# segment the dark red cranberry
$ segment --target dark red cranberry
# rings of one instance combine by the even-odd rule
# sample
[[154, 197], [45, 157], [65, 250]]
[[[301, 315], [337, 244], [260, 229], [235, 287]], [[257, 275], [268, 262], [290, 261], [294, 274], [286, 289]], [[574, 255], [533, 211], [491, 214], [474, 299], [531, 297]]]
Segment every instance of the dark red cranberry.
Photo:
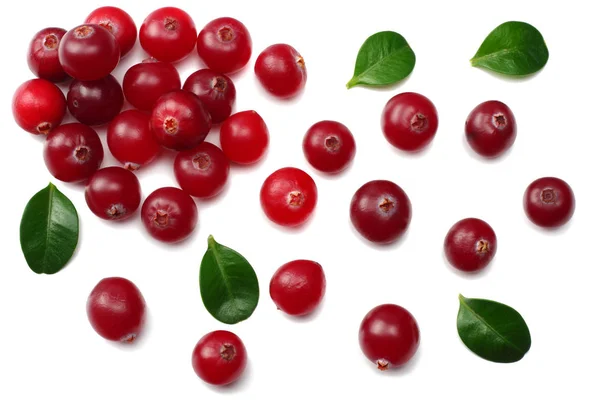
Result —
[[71, 83], [67, 96], [67, 103], [69, 111], [78, 121], [87, 125], [101, 125], [109, 122], [120, 113], [124, 102], [123, 92], [119, 83], [111, 74], [101, 79], [93, 81], [83, 81], [75, 80]]
[[137, 28], [131, 16], [123, 10], [116, 7], [107, 6], [105, 7], [101, 7], [90, 13], [84, 22], [87, 24], [96, 24], [103, 27], [113, 34], [119, 44], [120, 52], [120, 56], [123, 57], [133, 48], [137, 38]]
[[236, 90], [234, 85], [230, 78], [224, 75], [208, 69], [202, 69], [191, 74], [183, 85], [183, 89], [192, 92], [198, 96], [210, 114], [213, 123], [221, 123], [231, 115], [236, 96]]
[[58, 52], [60, 42], [67, 30], [60, 28], [50, 27], [52, 28], [46, 28], [36, 33], [29, 45], [27, 60], [29, 68], [37, 77], [48, 80], [52, 82], [61, 82], [67, 80], [69, 77], [65, 72], [60, 63]]
[[540, 227], [549, 228], [557, 228], [567, 223], [573, 216], [575, 209], [575, 199], [574, 194], [570, 186], [564, 181], [558, 178], [552, 177], [545, 177], [536, 180], [529, 185], [525, 193], [523, 201], [526, 214], [531, 221]]
[[123, 89], [125, 97], [134, 107], [144, 111], [151, 111], [155, 103], [159, 97], [171, 91], [181, 89], [181, 83], [179, 74], [177, 70], [172, 64], [165, 62], [160, 62], [153, 59], [149, 59], [141, 63], [132, 66], [126, 73], [123, 80]]
[[66, 110], [66, 102], [65, 97], [61, 90], [54, 84], [44, 79], [32, 79], [20, 85], [15, 92], [12, 101], [12, 110], [15, 121], [20, 127], [28, 132], [35, 134], [47, 134], [56, 127], [59, 126], [64, 117]]
[[307, 74], [305, 62], [302, 56], [292, 47], [286, 44], [275, 44], [267, 48], [258, 56], [255, 66], [255, 73], [259, 81], [265, 89], [273, 95], [280, 98], [289, 98], [295, 96], [304, 88], [307, 78]]
[[220, 141], [223, 151], [229, 160], [237, 164], [248, 165], [258, 162], [265, 155], [269, 142], [269, 131], [262, 117], [256, 112], [252, 110], [248, 111], [239, 112], [229, 117], [222, 125], [220, 131]]
[[85, 190], [85, 198], [88, 206], [95, 215], [106, 220], [123, 220], [131, 217], [138, 208], [141, 202], [141, 188], [138, 179], [132, 172], [120, 167], [109, 167], [100, 169], [94, 173], [87, 183]]
[[468, 218], [460, 221], [453, 225], [446, 236], [444, 244], [444, 250], [447, 259], [452, 266], [460, 270], [467, 272], [476, 272], [486, 267], [492, 260], [496, 252], [497, 246], [497, 239], [494, 231], [489, 224], [482, 220], [474, 218]]
[[306, 315], [314, 311], [320, 303], [325, 294], [326, 284], [325, 274], [321, 265], [313, 261], [305, 260], [296, 260], [285, 264], [276, 271], [271, 280], [269, 289], [271, 297], [278, 309], [290, 315], [299, 316]]
[[252, 50], [252, 41], [249, 32], [243, 23], [233, 18], [225, 17], [218, 18], [210, 22], [200, 31], [197, 42], [197, 51], [200, 57], [207, 67], [221, 73], [228, 74], [236, 72], [240, 70], [247, 64], [250, 59]]
[[218, 147], [208, 142], [203, 142], [196, 148], [178, 153], [174, 163], [174, 170], [177, 181], [181, 188], [187, 193], [192, 196], [202, 198], [209, 198], [218, 195], [224, 188], [228, 178], [230, 166], [229, 161]]
[[161, 148], [157, 142], [150, 127], [150, 116], [143, 112], [136, 110], [128, 110], [123, 112], [114, 118], [109, 125], [107, 131], [107, 143], [111, 154], [129, 170], [133, 171], [152, 162], [157, 157], [160, 152]]
[[484, 157], [491, 158], [498, 157], [511, 147], [515, 141], [517, 129], [515, 118], [509, 107], [503, 103], [498, 101], [487, 101], [477, 106], [468, 116], [465, 126], [465, 130], [467, 141], [475, 152]]
[[154, 238], [162, 242], [171, 243], [179, 242], [187, 238], [194, 230], [197, 224], [198, 216], [197, 207], [193, 199], [181, 189], [170, 187], [166, 187], [155, 190], [147, 197], [142, 206], [141, 216], [143, 224], [150, 235]]
[[309, 163], [316, 169], [322, 172], [329, 173], [336, 173], [340, 172], [346, 168], [354, 158], [356, 151], [356, 147], [353, 135], [345, 125], [335, 121], [322, 121], [311, 126], [304, 137], [303, 144], [303, 148], [304, 154]]
[[197, 34], [195, 25], [189, 14], [179, 8], [171, 7], [165, 7], [153, 11], [144, 21], [140, 29], [140, 43], [143, 49], [151, 56], [160, 61], [169, 62], [176, 62], [186, 57], [195, 47]]
[[207, 383], [220, 386], [230, 384], [237, 380], [242, 375], [247, 363], [247, 358], [246, 349], [240, 338], [236, 335], [228, 331], [221, 331], [214, 331], [202, 337], [194, 348], [192, 356], [192, 365], [198, 377]]

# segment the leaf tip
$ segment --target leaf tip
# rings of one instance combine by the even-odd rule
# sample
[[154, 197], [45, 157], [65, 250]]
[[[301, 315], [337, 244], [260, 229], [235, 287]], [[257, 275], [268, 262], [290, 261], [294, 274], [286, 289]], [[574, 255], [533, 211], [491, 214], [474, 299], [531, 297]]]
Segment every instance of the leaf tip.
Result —
[[210, 245], [216, 242], [213, 235], [211, 234], [209, 235], [207, 240], [209, 245]]
[[346, 87], [348, 89], [350, 89], [358, 84], [358, 80], [355, 78], [357, 77], [353, 77], [352, 79], [347, 82]]
[[462, 302], [467, 299], [463, 296], [463, 295], [459, 293], [458, 298], [460, 302]]

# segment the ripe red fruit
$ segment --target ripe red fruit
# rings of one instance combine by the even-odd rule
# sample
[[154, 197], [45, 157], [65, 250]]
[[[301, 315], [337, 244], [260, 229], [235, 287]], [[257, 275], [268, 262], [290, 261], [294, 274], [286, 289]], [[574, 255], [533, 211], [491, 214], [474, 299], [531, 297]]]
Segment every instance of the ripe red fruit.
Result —
[[467, 272], [476, 272], [486, 267], [492, 260], [496, 252], [497, 246], [497, 239], [494, 231], [489, 224], [482, 220], [474, 218], [468, 218], [460, 221], [453, 225], [446, 236], [444, 244], [444, 250], [447, 259], [452, 266], [460, 270]]
[[181, 152], [176, 156], [174, 164], [174, 170], [177, 181], [181, 188], [187, 193], [192, 196], [202, 198], [209, 198], [218, 195], [224, 188], [228, 178], [230, 166], [229, 161], [218, 147], [208, 142], [204, 142], [195, 148], [190, 150]]
[[69, 78], [62, 67], [59, 60], [58, 51], [60, 42], [67, 30], [52, 27], [46, 28], [36, 33], [29, 45], [27, 60], [29, 68], [37, 77], [48, 80], [52, 82], [62, 82]]
[[508, 106], [501, 102], [497, 101], [487, 101], [477, 106], [468, 116], [465, 126], [466, 137], [469, 144], [475, 152], [484, 157], [491, 158], [498, 157], [511, 147], [515, 141], [517, 129], [514, 115]]
[[205, 382], [214, 385], [228, 385], [239, 379], [245, 369], [247, 362], [246, 348], [240, 338], [236, 335], [228, 331], [219, 330], [209, 333], [201, 338], [193, 350], [192, 359], [192, 365], [196, 374]]
[[119, 45], [120, 51], [120, 56], [123, 57], [133, 48], [137, 38], [137, 28], [131, 16], [123, 10], [116, 7], [107, 6], [98, 8], [88, 15], [88, 16], [84, 22], [87, 24], [96, 24], [101, 26], [108, 30], [116, 39]]
[[367, 358], [377, 365], [378, 369], [383, 371], [404, 365], [412, 358], [418, 349], [420, 338], [419, 328], [415, 319], [411, 313], [402, 307], [392, 304], [385, 304], [374, 308], [366, 315], [361, 324], [359, 332], [359, 341], [361, 349]]
[[139, 289], [130, 281], [124, 278], [116, 277], [102, 279], [93, 289], [87, 300], [87, 315], [90, 323], [95, 331], [102, 337], [110, 341], [133, 342], [139, 335], [145, 322], [145, 315], [146, 303]]
[[157, 61], [151, 58], [141, 63], [134, 65], [128, 69], [124, 76], [123, 83], [123, 89], [125, 97], [134, 107], [144, 111], [151, 111], [155, 103], [159, 97], [171, 91], [181, 89], [181, 83], [179, 74], [176, 68], [170, 63]]
[[313, 261], [303, 260], [296, 260], [285, 264], [278, 269], [273, 276], [270, 282], [270, 296], [278, 308], [287, 314], [297, 316], [307, 315], [315, 310], [324, 296], [326, 287], [326, 281], [324, 271], [320, 264]]
[[525, 193], [523, 201], [525, 212], [529, 219], [538, 226], [546, 228], [557, 228], [567, 223], [573, 216], [575, 209], [575, 199], [574, 194], [570, 186], [564, 181], [558, 178], [552, 177], [545, 177], [536, 180], [529, 185]]
[[184, 83], [183, 89], [192, 92], [198, 96], [210, 114], [213, 123], [221, 123], [231, 115], [236, 96], [236, 90], [232, 80], [228, 77], [209, 69], [202, 69], [191, 74]]
[[395, 241], [404, 234], [410, 224], [412, 212], [411, 202], [405, 192], [395, 183], [385, 180], [375, 180], [367, 183], [358, 189], [351, 201], [350, 212], [351, 220], [356, 230], [369, 241], [381, 244], [387, 244]]
[[220, 142], [224, 153], [232, 162], [244, 165], [249, 165], [257, 162], [265, 155], [269, 142], [269, 131], [262, 117], [255, 111], [251, 110], [236, 113], [225, 120], [220, 129]]
[[133, 171], [152, 162], [158, 155], [162, 147], [158, 144], [150, 127], [150, 116], [143, 112], [136, 110], [128, 110], [123, 112], [114, 118], [109, 125], [107, 131], [107, 143], [111, 154], [129, 170]]
[[63, 93], [55, 84], [43, 79], [32, 79], [20, 85], [15, 92], [12, 101], [12, 110], [15, 121], [20, 127], [28, 132], [35, 134], [47, 134], [56, 127], [59, 126], [64, 117], [66, 110], [66, 101]]
[[93, 81], [83, 81], [75, 80], [71, 83], [67, 96], [67, 103], [69, 111], [78, 121], [87, 125], [101, 125], [110, 122], [122, 109], [124, 101], [123, 93], [120, 84], [111, 74], [101, 79]]
[[197, 41], [197, 51], [201, 59], [207, 67], [221, 73], [228, 74], [236, 72], [240, 70], [247, 64], [250, 59], [252, 50], [252, 41], [249, 33], [244, 24], [234, 18], [225, 17], [218, 18], [210, 22], [200, 31]]
[[131, 217], [138, 208], [141, 201], [141, 188], [138, 179], [132, 172], [120, 167], [108, 167], [96, 171], [89, 180], [85, 189], [85, 198], [88, 206], [95, 215], [106, 220], [123, 220]]
[[183, 59], [194, 49], [196, 42], [196, 27], [191, 17], [184, 11], [178, 8], [172, 7], [165, 7], [153, 11], [144, 21], [140, 29], [140, 43], [143, 49], [151, 56], [160, 61], [169, 62], [175, 62]]
[[356, 145], [352, 134], [345, 125], [335, 121], [321, 121], [310, 127], [305, 136], [303, 142], [303, 149], [305, 157], [312, 166], [321, 172], [330, 173], [338, 173], [345, 169], [354, 158], [356, 151]]
[[289, 98], [295, 96], [304, 88], [307, 78], [307, 74], [305, 62], [302, 56], [292, 47], [286, 44], [275, 44], [267, 48], [258, 56], [255, 66], [255, 73], [258, 79], [264, 88], [273, 95], [280, 98]]
[[143, 224], [150, 235], [157, 240], [168, 243], [172, 243], [179, 242], [187, 238], [194, 230], [197, 224], [198, 216], [197, 207], [194, 201], [190, 196], [180, 189], [171, 187], [165, 187], [156, 190], [147, 197], [142, 206], [141, 216]]

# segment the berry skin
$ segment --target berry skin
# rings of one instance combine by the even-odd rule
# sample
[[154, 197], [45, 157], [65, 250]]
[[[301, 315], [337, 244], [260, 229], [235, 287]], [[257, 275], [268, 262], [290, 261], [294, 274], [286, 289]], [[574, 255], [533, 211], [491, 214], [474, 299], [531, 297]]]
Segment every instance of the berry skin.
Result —
[[106, 29], [99, 25], [91, 24], [85, 24], [77, 27], [67, 32], [61, 40], [59, 47], [59, 59], [64, 71], [72, 77], [79, 80], [97, 80], [105, 77], [111, 73], [119, 63], [120, 55], [119, 44], [113, 35]]
[[167, 243], [174, 243], [179, 242], [187, 238], [194, 230], [197, 224], [198, 216], [197, 207], [193, 199], [181, 189], [170, 187], [165, 187], [156, 190], [147, 197], [142, 206], [141, 216], [143, 224], [150, 235], [157, 240]]
[[192, 365], [196, 374], [200, 378], [207, 383], [220, 386], [230, 384], [239, 379], [245, 369], [247, 362], [247, 355], [245, 346], [238, 336], [228, 331], [219, 330], [207, 334], [201, 338], [193, 350], [192, 359]]
[[135, 65], [128, 69], [123, 80], [123, 89], [125, 97], [133, 106], [143, 111], [151, 111], [155, 103], [162, 95], [172, 91], [181, 89], [181, 82], [179, 74], [177, 70], [172, 64], [158, 61], [154, 59], [150, 58], [141, 63]]
[[305, 62], [302, 56], [292, 47], [286, 44], [275, 44], [267, 48], [258, 56], [255, 66], [255, 73], [259, 81], [264, 88], [273, 95], [283, 99], [292, 97], [296, 95], [304, 88], [307, 78], [307, 74]]
[[239, 112], [229, 117], [222, 125], [220, 129], [220, 141], [223, 151], [229, 160], [237, 164], [248, 165], [258, 162], [265, 155], [269, 142], [269, 131], [262, 117], [255, 110]]
[[231, 79], [224, 75], [208, 69], [202, 69], [189, 76], [183, 85], [183, 89], [192, 92], [198, 96], [210, 114], [213, 123], [220, 123], [227, 119], [231, 114], [236, 95], [236, 89]]
[[32, 79], [19, 86], [15, 92], [12, 101], [12, 110], [15, 121], [21, 128], [32, 134], [47, 134], [56, 127], [59, 126], [64, 117], [66, 110], [66, 101], [63, 93], [55, 84], [43, 79]]
[[316, 169], [322, 172], [333, 174], [338, 173], [345, 169], [354, 158], [356, 151], [356, 145], [352, 134], [345, 125], [335, 121], [321, 121], [310, 127], [305, 136], [303, 142], [303, 148], [304, 154], [309, 163]]
[[228, 179], [230, 167], [229, 161], [218, 147], [208, 142], [204, 142], [195, 148], [187, 151], [179, 152], [175, 159], [174, 166], [174, 170], [177, 181], [181, 188], [187, 193], [192, 196], [200, 198], [208, 198], [213, 197], [221, 193]]
[[65, 72], [60, 63], [58, 53], [59, 45], [62, 38], [66, 32], [64, 29], [51, 27], [52, 28], [46, 28], [36, 33], [30, 43], [28, 51], [27, 60], [30, 70], [38, 77], [55, 83], [62, 82], [70, 78]]
[[159, 155], [161, 148], [157, 142], [150, 127], [150, 116], [143, 112], [136, 110], [127, 110], [115, 117], [108, 126], [107, 131], [107, 143], [111, 154], [129, 170], [134, 171], [150, 163]]
[[361, 349], [367, 358], [375, 364], [382, 371], [401, 366], [408, 362], [414, 355], [419, 347], [420, 335], [419, 328], [415, 319], [411, 313], [402, 307], [392, 304], [386, 304], [373, 308], [364, 318], [359, 329], [359, 341]]
[[141, 189], [140, 184], [137, 178], [132, 172], [120, 167], [108, 167], [96, 171], [89, 180], [85, 189], [85, 198], [88, 206], [95, 215], [103, 219], [116, 221], [126, 219], [132, 216], [139, 206], [141, 202]]
[[468, 143], [475, 152], [484, 157], [489, 158], [494, 158], [499, 156], [511, 147], [516, 139], [516, 134], [517, 130], [515, 118], [509, 107], [503, 103], [498, 101], [487, 101], [479, 105], [469, 114], [465, 126], [465, 132]]
[[544, 228], [557, 228], [567, 223], [573, 216], [575, 209], [575, 199], [574, 194], [570, 186], [564, 181], [558, 178], [552, 177], [545, 177], [536, 180], [529, 185], [525, 193], [523, 201], [525, 212], [529, 219], [535, 224]]
[[210, 22], [200, 31], [197, 41], [197, 51], [201, 59], [208, 68], [224, 74], [230, 74], [239, 71], [247, 64], [250, 59], [252, 50], [252, 41], [249, 32], [243, 23], [233, 18], [225, 17], [218, 18]]
[[495, 233], [489, 224], [482, 220], [474, 218], [468, 218], [460, 221], [453, 225], [446, 236], [444, 244], [444, 250], [447, 259], [452, 266], [462, 271], [469, 272], [476, 272], [481, 270], [487, 266], [492, 260], [496, 252], [497, 246], [497, 241]]
[[267, 217], [273, 222], [282, 226], [293, 227], [303, 224], [312, 214], [316, 205], [318, 196], [316, 184], [312, 178], [305, 172], [296, 168], [288, 167], [277, 170], [268, 177], [263, 184], [260, 194], [261, 205]]
[[71, 83], [67, 96], [67, 103], [70, 113], [80, 122], [90, 126], [106, 124], [119, 114], [123, 106], [124, 100], [123, 93], [120, 84], [111, 74], [101, 79], [93, 81], [83, 81], [75, 80]]
[[131, 343], [138, 337], [145, 323], [145, 315], [146, 303], [139, 289], [130, 281], [124, 278], [116, 277], [110, 277], [102, 280], [95, 286], [87, 300], [87, 315], [90, 323], [95, 331], [106, 340]]
[[399, 149], [410, 152], [420, 151], [432, 141], [437, 131], [438, 125], [438, 116], [437, 111], [434, 105], [429, 99], [422, 95], [410, 92], [407, 92], [396, 95], [389, 100], [384, 109], [381, 119], [381, 124], [384, 135], [390, 144]]
[[84, 22], [87, 24], [96, 24], [101, 26], [108, 30], [116, 39], [119, 45], [120, 51], [120, 56], [123, 57], [132, 49], [135, 44], [137, 37], [137, 28], [131, 16], [123, 10], [116, 7], [107, 6], [105, 7], [101, 7], [90, 13]]
[[270, 295], [279, 310], [281, 310], [287, 314], [297, 316], [307, 315], [315, 310], [324, 296], [326, 287], [326, 281], [323, 269], [320, 264], [313, 261], [303, 260], [296, 260], [285, 264], [278, 269], [273, 276], [270, 282]]
[[367, 183], [357, 190], [351, 202], [350, 213], [352, 223], [357, 231], [369, 241], [381, 244], [386, 244], [394, 242], [402, 236], [410, 224], [412, 213], [411, 203], [405, 192], [395, 183], [384, 180], [375, 180]]
[[165, 7], [153, 11], [144, 21], [140, 29], [140, 43], [143, 49], [152, 57], [160, 61], [169, 62], [175, 62], [183, 59], [192, 52], [196, 44], [196, 27], [191, 17], [184, 11], [178, 8], [172, 7]]

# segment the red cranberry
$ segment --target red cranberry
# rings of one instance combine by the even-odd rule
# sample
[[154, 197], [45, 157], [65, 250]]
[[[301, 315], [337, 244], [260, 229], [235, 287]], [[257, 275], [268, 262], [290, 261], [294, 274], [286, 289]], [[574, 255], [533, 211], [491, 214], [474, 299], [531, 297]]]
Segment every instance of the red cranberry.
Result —
[[327, 173], [338, 173], [345, 169], [354, 158], [356, 151], [356, 145], [352, 134], [345, 125], [335, 121], [322, 121], [311, 126], [304, 137], [303, 144], [304, 155], [310, 164], [319, 171]]
[[174, 163], [174, 170], [177, 181], [181, 188], [187, 193], [192, 196], [202, 198], [209, 198], [218, 195], [224, 188], [228, 178], [230, 168], [229, 161], [218, 147], [208, 142], [204, 142], [195, 148], [190, 150], [178, 153]]
[[181, 89], [181, 83], [179, 74], [177, 70], [172, 64], [165, 62], [160, 62], [153, 59], [148, 60], [135, 65], [128, 69], [123, 80], [123, 89], [126, 99], [135, 107], [144, 111], [151, 111], [155, 103], [159, 97], [171, 91]]
[[131, 217], [138, 208], [141, 201], [141, 188], [138, 179], [132, 172], [120, 167], [110, 167], [97, 170], [89, 180], [85, 189], [85, 198], [89, 208], [95, 215], [103, 219], [110, 220], [123, 220]]
[[465, 131], [468, 142], [474, 151], [483, 157], [492, 158], [499, 156], [512, 146], [515, 141], [517, 128], [515, 118], [509, 107], [503, 103], [498, 101], [487, 101], [477, 106], [468, 116], [465, 126]]
[[101, 79], [93, 81], [83, 81], [75, 80], [71, 83], [67, 96], [67, 103], [69, 111], [78, 121], [87, 125], [101, 125], [110, 122], [122, 109], [124, 101], [123, 93], [120, 84], [111, 74]]
[[92, 24], [85, 24], [77, 27], [67, 32], [60, 42], [59, 51], [59, 59], [64, 71], [74, 78], [80, 80], [97, 80], [105, 77], [111, 73], [119, 63], [120, 55], [119, 44], [113, 35], [106, 29], [98, 25]]
[[208, 383], [214, 385], [228, 385], [239, 379], [245, 369], [247, 362], [246, 348], [240, 338], [236, 335], [228, 331], [219, 330], [209, 333], [201, 338], [193, 350], [192, 359], [192, 363], [194, 370], [200, 379]]
[[171, 243], [179, 242], [187, 238], [194, 230], [197, 224], [198, 216], [197, 207], [194, 201], [190, 196], [180, 189], [171, 187], [165, 187], [156, 190], [147, 197], [142, 206], [141, 217], [144, 224], [149, 234], [154, 238], [162, 242]]
[[381, 120], [382, 129], [385, 136], [389, 143], [399, 149], [412, 152], [422, 150], [425, 146], [431, 142], [435, 135], [438, 127], [438, 116], [437, 111], [433, 103], [426, 97], [417, 93], [407, 92], [396, 95], [389, 100], [384, 109]]
[[474, 218], [468, 218], [460, 221], [453, 225], [446, 236], [444, 244], [444, 249], [446, 257], [452, 266], [460, 270], [467, 272], [476, 272], [486, 267], [492, 260], [496, 252], [497, 246], [497, 241], [495, 233], [489, 224], [482, 220]]
[[123, 57], [133, 48], [137, 38], [137, 28], [131, 16], [123, 10], [116, 7], [107, 6], [105, 7], [101, 7], [90, 13], [84, 22], [87, 24], [96, 24], [103, 27], [113, 34], [119, 44], [120, 52], [120, 56]]
[[264, 88], [273, 95], [280, 98], [289, 98], [294, 96], [300, 92], [305, 86], [307, 78], [307, 73], [304, 59], [294, 48], [286, 44], [275, 44], [267, 48], [258, 56], [255, 66], [255, 73], [258, 79]]
[[284, 226], [292, 227], [297, 226], [305, 222], [312, 214], [316, 205], [318, 196], [316, 184], [312, 178], [305, 172], [297, 168], [287, 167], [278, 170], [271, 174], [265, 181], [261, 189], [260, 196], [262, 208], [269, 219], [275, 223]]
[[396, 241], [407, 229], [411, 220], [412, 210], [411, 203], [405, 192], [395, 183], [385, 180], [375, 180], [367, 183], [357, 190], [351, 202], [350, 213], [352, 223], [358, 232], [368, 240], [376, 243], [385, 244]]
[[58, 51], [60, 42], [67, 30], [52, 27], [46, 28], [36, 33], [30, 43], [28, 53], [27, 60], [29, 68], [37, 77], [48, 80], [52, 82], [60, 82], [65, 81], [68, 77], [61, 65], [59, 61]]
[[107, 143], [111, 154], [129, 170], [133, 171], [152, 162], [158, 155], [162, 147], [158, 144], [150, 127], [150, 119], [149, 115], [137, 110], [128, 110], [123, 112], [114, 118], [109, 125], [107, 131]]
[[28, 132], [35, 134], [47, 134], [53, 129], [59, 125], [63, 119], [66, 111], [66, 103], [64, 95], [58, 87], [49, 81], [42, 79], [33, 79], [24, 83], [17, 88], [12, 100], [12, 111], [15, 120], [20, 127]]
[[93, 289], [87, 300], [87, 313], [89, 321], [95, 331], [102, 337], [111, 341], [118, 341], [130, 343], [134, 341], [140, 333], [145, 322], [145, 315], [146, 303], [139, 289], [130, 281], [124, 278], [116, 277], [102, 279]]
[[44, 149], [44, 159], [49, 172], [57, 179], [66, 182], [77, 182], [85, 180], [94, 174], [98, 169], [103, 161], [104, 155], [102, 144], [98, 135], [92, 128], [80, 123], [72, 123], [62, 125], [52, 130], [46, 139]]
[[325, 294], [326, 282], [324, 271], [320, 264], [313, 261], [303, 260], [296, 260], [285, 264], [278, 269], [273, 276], [270, 282], [270, 296], [278, 308], [287, 314], [297, 316], [307, 315], [315, 310], [321, 301]]
[[165, 7], [153, 11], [144, 21], [140, 29], [140, 43], [143, 49], [151, 56], [160, 61], [169, 62], [176, 62], [186, 57], [195, 47], [197, 34], [195, 25], [191, 17], [184, 11], [178, 8], [172, 7]]
[[258, 162], [265, 155], [269, 142], [269, 131], [262, 117], [255, 110], [239, 112], [229, 117], [222, 125], [220, 131], [220, 141], [223, 151], [229, 160], [237, 164], [248, 165]]
[[564, 181], [558, 178], [552, 177], [545, 177], [536, 180], [529, 185], [525, 193], [523, 202], [526, 214], [533, 223], [541, 227], [548, 228], [557, 228], [567, 223], [573, 215], [575, 210], [575, 201], [574, 194], [570, 186]]
[[361, 324], [359, 332], [359, 341], [361, 349], [367, 358], [377, 365], [378, 369], [383, 371], [404, 365], [413, 357], [419, 347], [420, 335], [419, 328], [415, 319], [411, 313], [402, 307], [392, 304], [385, 304], [374, 308], [366, 315]]
[[197, 41], [197, 51], [200, 57], [207, 67], [221, 73], [228, 74], [236, 72], [240, 70], [247, 64], [250, 59], [252, 50], [252, 42], [250, 34], [244, 24], [234, 18], [225, 17], [218, 18], [208, 23], [200, 32]]
[[224, 75], [208, 69], [202, 69], [191, 74], [183, 85], [183, 89], [192, 92], [198, 96], [210, 114], [213, 123], [221, 123], [231, 115], [232, 109], [236, 96], [236, 89], [231, 79]]

